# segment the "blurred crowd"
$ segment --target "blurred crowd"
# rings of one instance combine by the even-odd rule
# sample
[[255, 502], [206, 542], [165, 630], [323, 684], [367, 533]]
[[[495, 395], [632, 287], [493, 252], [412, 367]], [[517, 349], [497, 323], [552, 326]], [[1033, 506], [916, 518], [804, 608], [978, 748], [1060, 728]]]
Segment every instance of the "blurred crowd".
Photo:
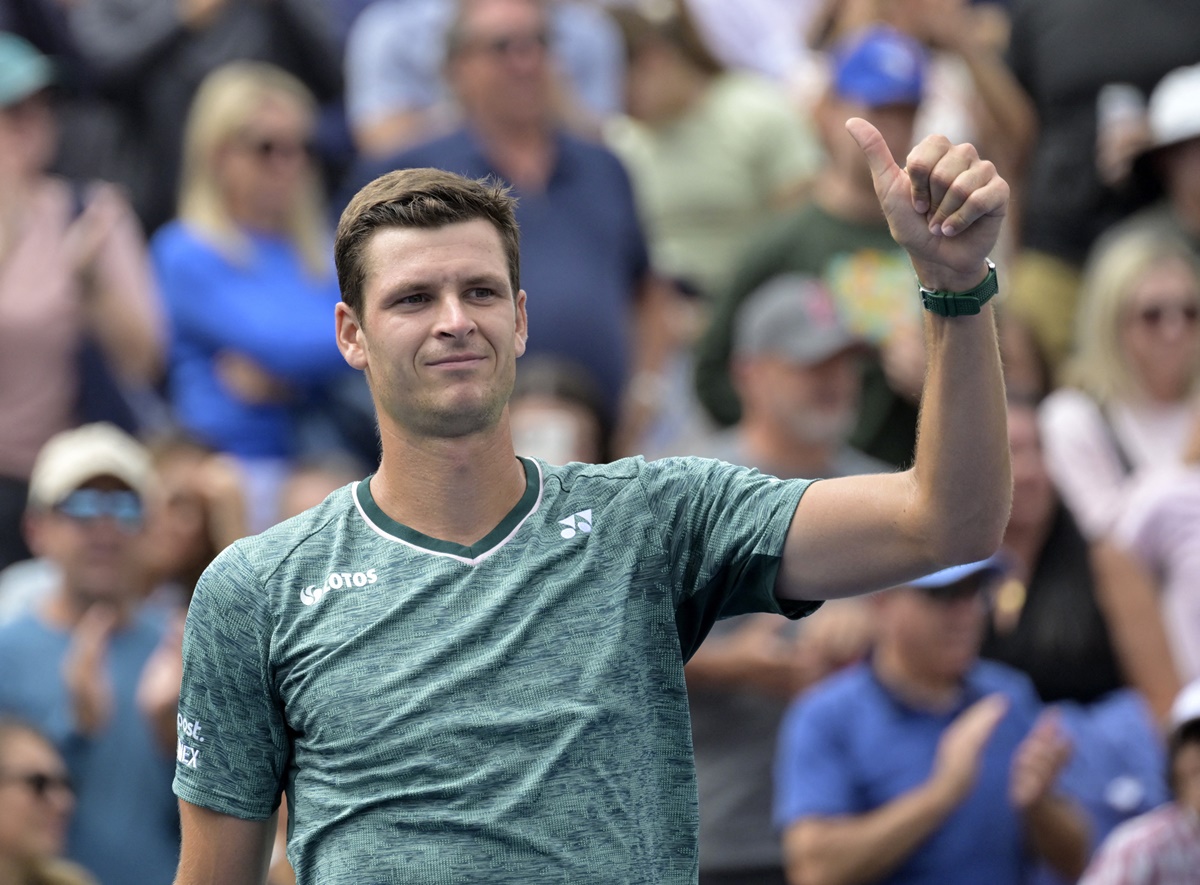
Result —
[[[751, 615], [723, 620], [687, 666], [700, 792], [702, 885], [921, 883], [1200, 883], [1200, 36], [1200, 4], [1184, 0], [0, 0], [0, 883], [167, 884], [179, 853], [172, 773], [203, 755], [201, 727], [177, 717], [182, 619], [201, 571], [231, 542], [292, 516], [375, 469], [379, 448], [368, 390], [335, 347], [333, 234], [341, 209], [361, 186], [387, 169], [426, 166], [505, 181], [517, 197], [530, 338], [509, 410], [518, 452], [557, 463], [697, 453], [786, 478], [892, 471], [911, 462], [925, 368], [922, 314], [912, 269], [883, 222], [865, 160], [843, 125], [853, 115], [872, 122], [899, 161], [930, 132], [973, 143], [1014, 189], [1000, 250], [997, 314], [1008, 385], [1014, 502], [1003, 545], [994, 557], [860, 600], [831, 602], [800, 624]], [[270, 882], [290, 882], [282, 820]]]

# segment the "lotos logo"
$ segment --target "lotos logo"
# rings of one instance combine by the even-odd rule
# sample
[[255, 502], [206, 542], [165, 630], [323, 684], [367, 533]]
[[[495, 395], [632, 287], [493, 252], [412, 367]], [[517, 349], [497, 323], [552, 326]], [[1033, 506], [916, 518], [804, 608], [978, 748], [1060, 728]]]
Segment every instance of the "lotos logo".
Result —
[[351, 572], [331, 573], [326, 579], [322, 586], [310, 585], [300, 591], [300, 600], [304, 605], [309, 606], [316, 604], [331, 590], [355, 588], [361, 588], [377, 582], [378, 578], [375, 567], [362, 572]]

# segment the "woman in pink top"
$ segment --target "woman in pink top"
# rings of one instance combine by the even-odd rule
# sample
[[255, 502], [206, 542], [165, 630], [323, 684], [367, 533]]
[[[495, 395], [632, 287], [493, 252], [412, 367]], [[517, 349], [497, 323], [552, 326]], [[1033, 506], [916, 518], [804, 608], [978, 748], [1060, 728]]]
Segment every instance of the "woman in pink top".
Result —
[[1200, 462], [1200, 267], [1187, 246], [1164, 237], [1133, 233], [1114, 240], [1091, 260], [1085, 277], [1074, 356], [1066, 367], [1063, 387], [1050, 395], [1040, 409], [1046, 459], [1052, 476], [1086, 536], [1094, 540], [1108, 536], [1136, 489], [1160, 469]]
[[134, 387], [152, 383], [159, 374], [163, 345], [163, 321], [141, 229], [125, 199], [110, 185], [92, 184], [80, 189], [46, 173], [55, 151], [57, 129], [49, 91], [55, 77], [52, 63], [19, 37], [0, 32], [0, 567], [27, 555], [20, 543], [19, 519], [25, 503], [25, 483], [38, 450], [50, 436], [77, 423], [80, 385], [79, 351], [85, 339], [95, 343], [118, 382]]

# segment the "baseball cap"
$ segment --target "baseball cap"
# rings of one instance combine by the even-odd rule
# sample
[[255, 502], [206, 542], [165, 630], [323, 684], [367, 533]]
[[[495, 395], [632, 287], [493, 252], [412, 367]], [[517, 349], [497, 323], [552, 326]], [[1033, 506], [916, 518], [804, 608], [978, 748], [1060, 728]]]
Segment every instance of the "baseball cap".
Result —
[[1200, 679], [1192, 682], [1182, 689], [1173, 703], [1169, 717], [1171, 729], [1176, 729], [1194, 720], [1200, 720]]
[[101, 422], [86, 425], [56, 434], [42, 447], [35, 461], [29, 485], [29, 506], [48, 510], [61, 502], [65, 497], [89, 481], [102, 476], [112, 476], [123, 482], [139, 495], [144, 497], [150, 483], [152, 467], [149, 453], [141, 443], [114, 425]]
[[1200, 64], [1178, 68], [1167, 74], [1152, 91], [1148, 105], [1148, 119], [1152, 141], [1147, 150], [1152, 150], [1200, 137]]
[[833, 299], [824, 285], [810, 276], [790, 273], [772, 277], [752, 292], [737, 313], [734, 323], [733, 352], [735, 356], [776, 355], [804, 365], [816, 364], [847, 348], [862, 345], [863, 341], [846, 326]]
[[833, 90], [843, 99], [860, 102], [870, 107], [878, 107], [896, 104], [919, 104], [923, 96], [928, 55], [923, 46], [913, 38], [889, 27], [873, 26], [850, 36], [832, 49]]
[[941, 591], [948, 591], [964, 580], [973, 576], [994, 577], [1004, 574], [1007, 570], [1005, 563], [998, 554], [985, 559], [966, 564], [949, 567], [917, 579], [907, 582], [907, 586], [923, 590], [937, 596]]
[[0, 107], [8, 107], [53, 84], [56, 79], [56, 71], [53, 63], [26, 40], [10, 32], [0, 32]]

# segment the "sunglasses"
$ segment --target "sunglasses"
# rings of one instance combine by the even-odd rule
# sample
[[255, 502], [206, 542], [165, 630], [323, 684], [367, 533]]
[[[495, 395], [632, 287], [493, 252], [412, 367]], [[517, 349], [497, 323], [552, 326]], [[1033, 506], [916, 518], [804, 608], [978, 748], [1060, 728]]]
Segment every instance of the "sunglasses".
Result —
[[303, 140], [264, 138], [257, 138], [246, 136], [240, 139], [241, 146], [258, 160], [264, 162], [272, 161], [278, 159], [289, 160], [299, 158], [310, 159], [316, 156], [316, 147], [311, 141]]
[[550, 42], [549, 34], [543, 30], [531, 33], [523, 34], [504, 35], [488, 39], [480, 38], [466, 42], [464, 48], [480, 51], [495, 57], [509, 57], [510, 55], [521, 54], [536, 50], [543, 51], [549, 48]]
[[55, 506], [55, 511], [75, 521], [83, 523], [92, 523], [106, 517], [116, 520], [120, 528], [128, 532], [135, 532], [142, 527], [144, 520], [144, 506], [139, 496], [131, 491], [103, 491], [95, 489], [78, 489], [70, 494]]
[[1184, 325], [1194, 326], [1200, 318], [1200, 304], [1192, 303], [1185, 304], [1172, 304], [1149, 305], [1139, 309], [1135, 314], [1138, 321], [1144, 326], [1154, 329], [1161, 327], [1168, 318], [1178, 318]]
[[17, 783], [26, 787], [40, 800], [45, 800], [51, 792], [66, 793], [74, 793], [73, 784], [69, 776], [39, 772], [14, 774], [0, 774], [0, 783]]

